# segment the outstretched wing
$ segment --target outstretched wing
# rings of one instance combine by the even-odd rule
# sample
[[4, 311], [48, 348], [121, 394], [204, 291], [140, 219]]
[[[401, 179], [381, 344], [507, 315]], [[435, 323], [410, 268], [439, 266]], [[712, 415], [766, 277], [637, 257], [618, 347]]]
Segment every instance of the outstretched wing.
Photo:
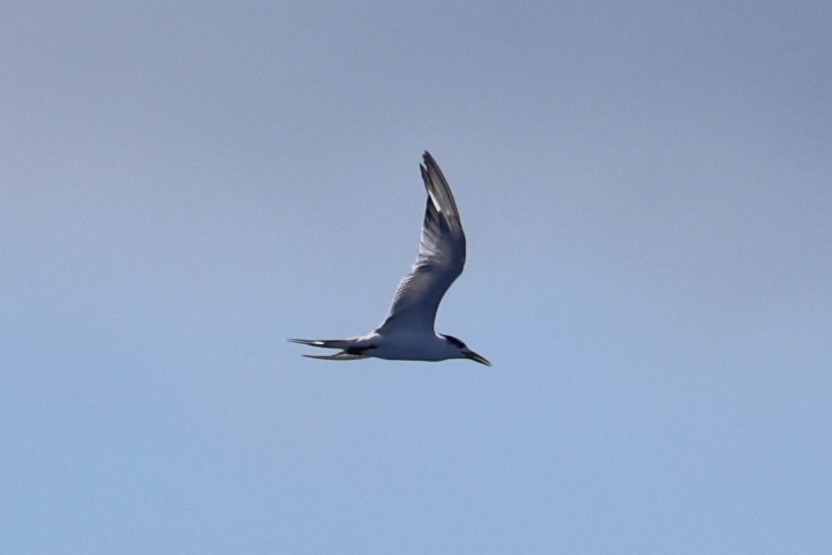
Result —
[[422, 176], [428, 195], [420, 242], [419, 254], [410, 272], [400, 282], [387, 318], [378, 331], [382, 333], [406, 329], [432, 332], [438, 307], [445, 293], [463, 270], [466, 256], [466, 241], [457, 207], [451, 190], [437, 163], [429, 153], [425, 152], [423, 156], [424, 164], [420, 166]]

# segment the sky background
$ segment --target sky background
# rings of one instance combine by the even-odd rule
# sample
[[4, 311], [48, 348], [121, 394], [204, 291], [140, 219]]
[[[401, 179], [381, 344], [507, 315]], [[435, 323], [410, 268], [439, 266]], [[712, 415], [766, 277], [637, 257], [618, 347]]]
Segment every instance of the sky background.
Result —
[[[2, 553], [831, 553], [832, 541], [832, 5], [828, 2], [303, 2], [231, 3], [4, 2], [0, 10], [0, 547]], [[494, 363], [321, 362], [300, 357], [310, 349], [285, 343], [288, 337], [346, 337], [369, 331], [383, 321], [398, 281], [415, 258], [425, 201], [418, 166], [423, 149], [432, 151], [453, 187], [468, 237], [468, 264], [441, 307], [436, 328], [459, 337]]]

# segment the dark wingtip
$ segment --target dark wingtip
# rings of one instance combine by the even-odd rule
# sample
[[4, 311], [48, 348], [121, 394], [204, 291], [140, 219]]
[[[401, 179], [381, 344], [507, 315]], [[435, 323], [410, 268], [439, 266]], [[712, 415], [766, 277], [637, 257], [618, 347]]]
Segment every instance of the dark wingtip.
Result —
[[437, 164], [435, 160], [431, 154], [427, 149], [423, 153], [423, 161], [426, 166], [437, 166]]

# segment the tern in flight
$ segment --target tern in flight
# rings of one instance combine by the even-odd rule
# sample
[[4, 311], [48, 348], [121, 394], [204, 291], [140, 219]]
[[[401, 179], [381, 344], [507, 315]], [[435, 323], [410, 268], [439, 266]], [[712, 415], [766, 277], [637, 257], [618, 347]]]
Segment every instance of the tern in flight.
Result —
[[436, 361], [451, 359], [468, 359], [490, 366], [489, 361], [466, 346], [464, 342], [450, 335], [434, 333], [434, 323], [438, 307], [445, 293], [463, 270], [466, 256], [466, 240], [453, 194], [438, 165], [430, 153], [425, 152], [420, 167], [428, 199], [422, 228], [419, 254], [411, 270], [400, 282], [387, 318], [380, 327], [367, 334], [353, 338], [324, 340], [290, 339], [291, 342], [315, 347], [339, 349], [338, 353], [331, 355], [303, 355], [310, 358], [329, 360], [356, 360], [372, 357], [389, 360]]

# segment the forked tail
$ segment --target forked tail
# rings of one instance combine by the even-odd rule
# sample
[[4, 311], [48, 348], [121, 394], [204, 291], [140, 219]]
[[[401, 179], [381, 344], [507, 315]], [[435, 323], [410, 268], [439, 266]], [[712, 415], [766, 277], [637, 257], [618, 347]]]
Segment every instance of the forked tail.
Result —
[[304, 357], [325, 360], [335, 360], [339, 361], [352, 360], [358, 360], [370, 357], [362, 352], [367, 349], [356, 349], [354, 346], [355, 340], [347, 339], [319, 340], [295, 339], [289, 339], [290, 342], [316, 347], [325, 348], [344, 349], [340, 352], [332, 355], [303, 355]]
[[297, 339], [293, 338], [288, 340], [289, 342], [323, 348], [329, 348], [346, 349], [354, 343], [354, 340], [348, 339], [311, 340], [307, 339]]

